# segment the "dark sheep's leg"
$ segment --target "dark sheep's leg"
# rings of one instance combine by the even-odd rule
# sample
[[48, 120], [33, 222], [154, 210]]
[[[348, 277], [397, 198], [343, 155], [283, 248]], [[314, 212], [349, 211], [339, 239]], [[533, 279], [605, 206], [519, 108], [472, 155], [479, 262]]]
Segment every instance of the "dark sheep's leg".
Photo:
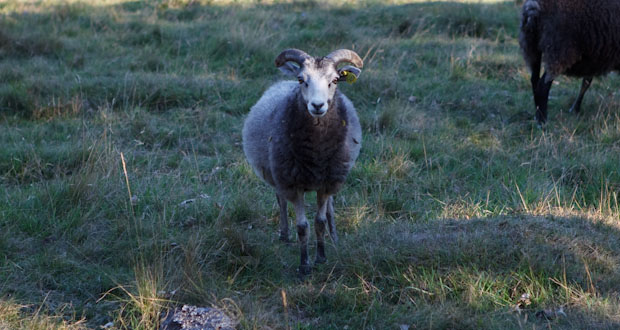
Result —
[[540, 75], [541, 63], [542, 53], [538, 53], [534, 59], [532, 63], [530, 63], [531, 75], [530, 82], [531, 80], [532, 90], [535, 96], [537, 90], [539, 81], [540, 79]]
[[276, 193], [277, 197], [278, 204], [280, 208], [280, 221], [279, 228], [280, 232], [279, 235], [279, 239], [284, 242], [290, 242], [289, 237], [289, 225], [287, 213], [288, 212], [287, 205], [287, 200], [281, 195]]
[[591, 84], [593, 77], [584, 77], [582, 81], [581, 88], [579, 94], [577, 98], [574, 102], [569, 111], [570, 112], [580, 113], [580, 108], [585, 92], [587, 91]]
[[328, 227], [330, 236], [333, 242], [336, 243], [338, 242], [338, 237], [335, 225], [334, 207], [333, 204], [333, 196], [330, 196], [330, 197], [327, 204], [327, 210], [326, 214]]
[[301, 276], [305, 275], [310, 274], [311, 270], [308, 260], [308, 243], [309, 225], [305, 215], [304, 196], [304, 191], [298, 191], [295, 195], [293, 202], [295, 210], [298, 237], [299, 241], [300, 249], [300, 261], [299, 272]]
[[537, 92], [538, 86], [540, 79], [540, 71], [541, 67], [542, 53], [539, 52], [532, 56], [532, 61], [533, 62], [529, 63], [531, 72], [531, 76], [530, 80], [534, 97], [535, 107], [537, 110], [539, 107], [539, 100], [537, 97]]
[[325, 253], [325, 228], [327, 221], [327, 215], [328, 207], [330, 196], [326, 194], [321, 192], [317, 192], [317, 212], [315, 220], [315, 230], [317, 242], [317, 253], [315, 261], [316, 265], [317, 264], [325, 263], [327, 261]]
[[547, 120], [547, 109], [549, 92], [553, 81], [553, 77], [549, 76], [546, 71], [539, 81], [535, 94], [536, 112], [536, 118], [539, 125], [543, 125]]

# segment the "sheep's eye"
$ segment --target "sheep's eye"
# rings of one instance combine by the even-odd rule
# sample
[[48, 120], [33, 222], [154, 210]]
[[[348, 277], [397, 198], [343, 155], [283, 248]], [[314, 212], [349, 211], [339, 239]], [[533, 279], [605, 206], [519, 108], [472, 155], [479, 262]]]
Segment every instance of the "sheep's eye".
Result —
[[302, 78], [298, 78], [298, 82], [301, 84], [305, 82], [304, 81]]
[[331, 82], [334, 84], [337, 84], [338, 82], [338, 78], [333, 78], [335, 79]]

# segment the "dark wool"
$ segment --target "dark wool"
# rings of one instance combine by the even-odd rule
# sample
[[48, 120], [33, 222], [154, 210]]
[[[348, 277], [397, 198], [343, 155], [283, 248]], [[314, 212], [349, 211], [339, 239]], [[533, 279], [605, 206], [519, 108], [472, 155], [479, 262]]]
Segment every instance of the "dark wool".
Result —
[[601, 75], [620, 68], [620, 1], [616, 0], [537, 0], [538, 10], [532, 9], [524, 10], [519, 41], [529, 65], [541, 52], [543, 62], [547, 71], [554, 76], [562, 74], [580, 77]]
[[276, 116], [274, 122], [282, 122], [284, 130], [275, 130], [270, 147], [270, 158], [271, 172], [277, 188], [281, 190], [300, 189], [307, 191], [319, 190], [330, 195], [337, 192], [346, 178], [352, 161], [350, 151], [345, 149], [344, 141], [347, 135], [348, 124], [347, 112], [340, 100], [341, 93], [337, 90], [325, 116], [320, 118], [313, 118], [307, 110], [299, 92], [292, 93], [290, 97], [298, 99], [283, 103], [287, 108], [282, 111], [275, 111]]
[[[590, 85], [592, 78], [620, 69], [620, 1], [616, 0], [525, 0], [523, 7], [519, 41], [526, 62], [532, 74], [531, 80], [537, 112], [537, 119], [541, 122], [546, 122], [548, 93], [553, 79], [562, 74], [571, 76], [584, 78], [579, 95], [571, 109], [578, 112], [584, 94]], [[543, 63], [545, 72], [543, 76], [539, 77]]]

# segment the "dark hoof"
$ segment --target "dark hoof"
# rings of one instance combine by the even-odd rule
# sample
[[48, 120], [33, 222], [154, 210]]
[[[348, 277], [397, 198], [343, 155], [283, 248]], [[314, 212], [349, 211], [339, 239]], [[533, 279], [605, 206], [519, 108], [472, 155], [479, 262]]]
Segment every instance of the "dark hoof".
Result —
[[298, 269], [298, 275], [301, 277], [307, 276], [307, 275], [311, 274], [311, 269], [310, 265], [300, 265]]
[[535, 115], [536, 125], [537, 123], [538, 128], [544, 128], [545, 124], [546, 124], [547, 120], [546, 118], [542, 118], [542, 116]]
[[327, 258], [325, 257], [321, 257], [317, 256], [315, 259], [315, 264], [323, 264], [327, 262]]

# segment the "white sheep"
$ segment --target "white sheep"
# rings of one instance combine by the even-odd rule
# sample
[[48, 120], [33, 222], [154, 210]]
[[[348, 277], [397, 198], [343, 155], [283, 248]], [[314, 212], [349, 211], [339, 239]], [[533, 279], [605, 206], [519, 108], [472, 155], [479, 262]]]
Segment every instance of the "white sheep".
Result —
[[[333, 241], [338, 241], [334, 222], [333, 195], [339, 191], [360, 152], [362, 138], [359, 120], [352, 102], [337, 90], [337, 83], [360, 75], [363, 62], [355, 52], [343, 49], [337, 50], [322, 58], [315, 58], [298, 49], [289, 49], [282, 52], [275, 60], [276, 66], [282, 71], [297, 78], [298, 82], [282, 81], [271, 86], [251, 109], [243, 127], [243, 149], [250, 164], [259, 177], [275, 188], [280, 210], [280, 240], [288, 241], [287, 201], [293, 202], [301, 253], [299, 273], [303, 275], [310, 273], [307, 248], [309, 227], [304, 208], [304, 192], [317, 191], [317, 212], [315, 220], [315, 230], [317, 238], [317, 252], [315, 263], [326, 263], [324, 240], [326, 222]], [[353, 63], [339, 69], [338, 64]]]

